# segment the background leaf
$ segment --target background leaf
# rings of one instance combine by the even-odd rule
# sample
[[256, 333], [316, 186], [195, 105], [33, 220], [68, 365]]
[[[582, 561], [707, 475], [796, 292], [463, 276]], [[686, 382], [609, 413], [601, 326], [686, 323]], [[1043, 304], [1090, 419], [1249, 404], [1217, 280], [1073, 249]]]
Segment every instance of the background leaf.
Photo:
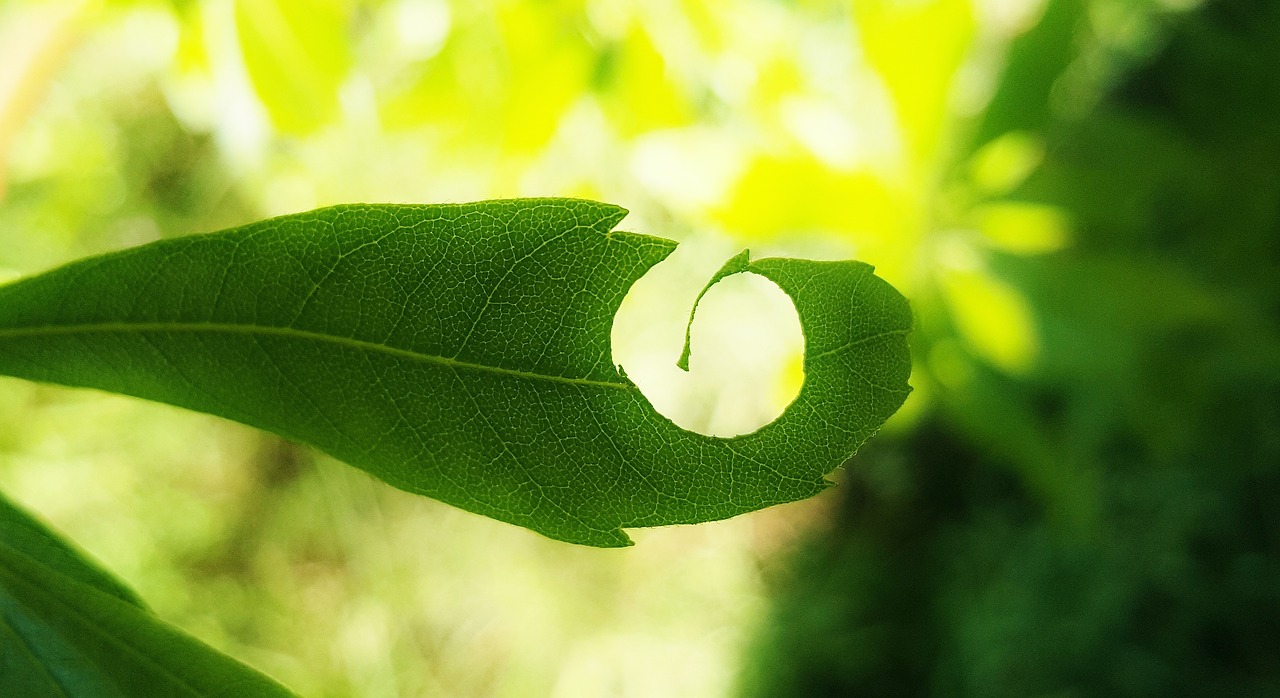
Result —
[[344, 206], [275, 219], [219, 234], [170, 240], [84, 261], [0, 289], [0, 372], [25, 378], [121, 392], [216, 414], [312, 444], [397, 486], [567, 541], [606, 547], [630, 543], [620, 528], [708, 521], [811, 496], [825, 488], [824, 475], [846, 460], [906, 399], [910, 362], [905, 337], [912, 320], [906, 301], [862, 263], [766, 259], [741, 266], [775, 281], [795, 302], [806, 338], [806, 385], [781, 419], [751, 434], [724, 440], [686, 432], [659, 414], [612, 363], [609, 327], [630, 285], [676, 247], [668, 240], [611, 230], [626, 212], [611, 205], [575, 200], [515, 200], [439, 206]]
[[287, 696], [294, 695], [275, 682], [153, 617], [127, 587], [78, 553], [41, 524], [0, 495], [0, 694], [41, 698], [45, 696], [98, 698], [108, 696]]
[[[920, 315], [919, 383], [937, 386], [933, 408], [897, 440], [887, 434], [857, 456], [835, 523], [789, 560], [744, 695], [771, 696], [915, 694], [967, 696], [1216, 694], [1269, 695], [1279, 692], [1280, 532], [1274, 512], [1280, 511], [1280, 374], [1277, 370], [1280, 260], [1280, 66], [1273, 54], [1280, 37], [1280, 5], [1249, 0], [1219, 0], [1190, 13], [1174, 14], [1166, 3], [1049, 2], [1039, 23], [1014, 44], [1003, 81], [976, 130], [979, 157], [957, 164], [972, 172], [1014, 137], [1030, 166], [1008, 167], [1004, 205], [1039, 205], [1071, 222], [1069, 248], [1030, 255], [1039, 232], [1022, 220], [1023, 244], [988, 254], [987, 267], [1022, 299], [1035, 322], [1038, 350], [1034, 366], [1017, 374], [965, 343], [975, 328], [953, 311], [950, 328], [931, 321], [928, 301], [914, 296]], [[963, 246], [948, 244], [939, 256], [954, 265]]]

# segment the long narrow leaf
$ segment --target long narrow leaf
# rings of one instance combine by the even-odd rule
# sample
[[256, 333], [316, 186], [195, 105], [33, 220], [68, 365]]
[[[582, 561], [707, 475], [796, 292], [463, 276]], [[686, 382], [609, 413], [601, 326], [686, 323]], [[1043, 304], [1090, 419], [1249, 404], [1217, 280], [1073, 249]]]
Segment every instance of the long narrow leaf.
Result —
[[806, 340], [805, 385], [781, 418], [751, 434], [724, 440], [685, 431], [661, 416], [611, 361], [610, 330], [615, 312], [631, 284], [676, 247], [670, 240], [611, 230], [626, 212], [615, 206], [585, 201], [544, 199], [429, 206], [351, 205], [277, 218], [221, 233], [169, 240], [82, 261], [0, 289], [0, 374], [125, 393], [223, 416], [305, 442], [404, 489], [567, 541], [596, 546], [627, 545], [622, 528], [708, 521], [811, 496], [826, 486], [825, 475], [846, 460], [905, 400], [910, 366], [906, 337], [912, 318], [905, 300], [863, 263], [772, 259], [734, 264], [775, 281], [795, 302]]

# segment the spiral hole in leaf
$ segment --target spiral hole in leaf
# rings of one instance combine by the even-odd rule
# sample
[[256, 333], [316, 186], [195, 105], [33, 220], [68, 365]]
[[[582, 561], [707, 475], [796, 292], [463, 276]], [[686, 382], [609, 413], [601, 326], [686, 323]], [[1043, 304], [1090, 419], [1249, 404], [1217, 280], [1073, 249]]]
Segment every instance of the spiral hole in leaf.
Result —
[[726, 438], [751, 433], [776, 420], [797, 396], [803, 382], [804, 339], [793, 301], [776, 284], [760, 275], [744, 272], [728, 276], [711, 287], [700, 301], [692, 323], [689, 372], [677, 368], [690, 311], [700, 291], [728, 255], [721, 245], [685, 243], [633, 285], [616, 315], [612, 335], [613, 358], [660, 413], [684, 429], [711, 436]]

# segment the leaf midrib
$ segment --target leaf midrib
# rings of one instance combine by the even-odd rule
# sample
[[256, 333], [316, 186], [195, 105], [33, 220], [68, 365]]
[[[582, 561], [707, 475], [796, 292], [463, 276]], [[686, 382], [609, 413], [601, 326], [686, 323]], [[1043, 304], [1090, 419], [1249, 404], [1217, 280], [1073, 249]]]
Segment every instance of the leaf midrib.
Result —
[[264, 325], [197, 322], [152, 322], [142, 323], [106, 322], [65, 325], [24, 327], [0, 329], [0, 339], [83, 334], [174, 333], [201, 333], [270, 336], [317, 341], [366, 351], [370, 351], [458, 369], [490, 373], [528, 380], [553, 382], [580, 386], [597, 387], [635, 391], [636, 387], [628, 382], [615, 382], [542, 374], [465, 361], [454, 358], [420, 352], [371, 341], [295, 328]]

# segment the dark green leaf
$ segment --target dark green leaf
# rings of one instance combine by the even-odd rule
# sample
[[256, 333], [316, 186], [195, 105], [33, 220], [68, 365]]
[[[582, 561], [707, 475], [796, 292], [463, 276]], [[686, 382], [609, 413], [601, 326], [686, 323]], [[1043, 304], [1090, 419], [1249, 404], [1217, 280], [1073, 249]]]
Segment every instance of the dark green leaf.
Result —
[[660, 415], [611, 361], [610, 330], [613, 316], [631, 284], [676, 247], [668, 240], [611, 230], [626, 212], [614, 206], [578, 200], [514, 200], [438, 206], [352, 205], [279, 218], [216, 234], [169, 240], [84, 261], [0, 289], [0, 374], [115, 391], [217, 414], [313, 445], [404, 489], [575, 543], [611, 547], [630, 543], [622, 528], [708, 521], [811, 496], [825, 487], [824, 475], [845, 461], [906, 399], [910, 363], [905, 336], [912, 318], [906, 301], [864, 263], [768, 259], [736, 266], [772, 279], [793, 298], [806, 337], [805, 386], [781, 419], [751, 434], [724, 440], [684, 431]]
[[212, 649], [152, 616], [123, 584], [86, 559], [42, 525], [0, 495], [0, 695], [30, 698], [161, 696], [292, 696], [289, 691], [265, 676]]

